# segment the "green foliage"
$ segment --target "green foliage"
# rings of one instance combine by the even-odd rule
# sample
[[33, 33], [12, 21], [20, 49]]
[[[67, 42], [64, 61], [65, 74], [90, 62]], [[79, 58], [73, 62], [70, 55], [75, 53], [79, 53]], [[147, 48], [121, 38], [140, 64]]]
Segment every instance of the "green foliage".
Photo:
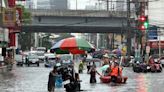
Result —
[[32, 17], [30, 11], [27, 9], [22, 5], [16, 5], [16, 7], [21, 7], [22, 9], [22, 20], [23, 24], [30, 24], [31, 23], [31, 19]]
[[24, 52], [26, 50], [30, 50], [30, 49], [34, 44], [34, 33], [31, 33], [21, 32], [18, 37], [18, 41], [21, 46], [21, 48]]

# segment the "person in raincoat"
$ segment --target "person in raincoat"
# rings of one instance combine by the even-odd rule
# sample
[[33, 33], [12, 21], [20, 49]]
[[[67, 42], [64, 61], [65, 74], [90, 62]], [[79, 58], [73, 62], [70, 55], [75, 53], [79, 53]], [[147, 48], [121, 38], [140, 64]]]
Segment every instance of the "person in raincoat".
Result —
[[122, 68], [120, 67], [118, 62], [114, 62], [114, 65], [111, 69], [111, 71], [109, 75], [111, 76], [111, 78], [112, 82], [117, 83], [118, 81], [121, 82], [122, 78]]
[[55, 65], [53, 69], [49, 74], [48, 83], [48, 92], [54, 92], [55, 90], [55, 83], [56, 79], [55, 81], [55, 76], [57, 76], [57, 67]]
[[79, 73], [82, 73], [84, 68], [84, 64], [81, 60], [79, 66]]

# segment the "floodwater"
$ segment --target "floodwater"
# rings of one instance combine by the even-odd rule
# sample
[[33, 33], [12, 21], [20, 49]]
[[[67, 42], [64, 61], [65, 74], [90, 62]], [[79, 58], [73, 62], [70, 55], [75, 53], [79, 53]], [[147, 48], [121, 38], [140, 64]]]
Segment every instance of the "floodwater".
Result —
[[[131, 67], [127, 67], [123, 69], [123, 74], [124, 76], [128, 76], [128, 79], [126, 84], [124, 84], [116, 86], [112, 86], [109, 84], [104, 84], [100, 82], [98, 74], [97, 77], [97, 83], [95, 84], [90, 84], [89, 81], [90, 76], [86, 73], [86, 71], [85, 69], [83, 74], [80, 74], [80, 79], [82, 80], [81, 85], [82, 88], [81, 89], [85, 91], [83, 92], [120, 92], [164, 92], [164, 86], [163, 88], [164, 82], [164, 72], [158, 73], [135, 73], [133, 72]], [[0, 73], [0, 92], [47, 92], [47, 84], [49, 71], [51, 71], [51, 68], [45, 68], [43, 65], [39, 67], [34, 66], [26, 67], [27, 66], [21, 67], [17, 67], [15, 66], [13, 71], [5, 73]], [[62, 86], [62, 88], [57, 88], [55, 92], [65, 92], [65, 90]], [[101, 72], [98, 68], [97, 70], [100, 72]]]

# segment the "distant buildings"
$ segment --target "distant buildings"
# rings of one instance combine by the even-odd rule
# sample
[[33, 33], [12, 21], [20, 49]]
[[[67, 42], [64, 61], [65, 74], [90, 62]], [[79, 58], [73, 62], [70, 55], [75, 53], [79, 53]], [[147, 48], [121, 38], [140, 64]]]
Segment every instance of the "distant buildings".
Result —
[[25, 6], [26, 8], [39, 9], [52, 9], [61, 10], [68, 9], [69, 5], [68, 1], [66, 0], [26, 0], [25, 2]]
[[51, 9], [62, 10], [68, 9], [68, 0], [50, 0], [50, 5]]
[[126, 3], [127, 0], [116, 0], [116, 4], [115, 8], [116, 6], [116, 11], [123, 11], [127, 10], [126, 7], [127, 4]]
[[37, 3], [37, 9], [51, 9], [50, 1], [48, 0], [38, 0]]

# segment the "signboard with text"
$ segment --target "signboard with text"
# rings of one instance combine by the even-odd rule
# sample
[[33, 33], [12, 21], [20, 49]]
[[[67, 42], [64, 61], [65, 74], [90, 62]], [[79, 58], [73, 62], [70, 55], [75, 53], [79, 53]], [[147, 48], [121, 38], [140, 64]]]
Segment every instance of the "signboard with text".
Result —
[[159, 41], [161, 42], [157, 41], [149, 41], [149, 44], [150, 48], [157, 49], [159, 48], [159, 44], [161, 48], [164, 48], [164, 41]]
[[151, 40], [156, 40], [158, 36], [157, 29], [158, 29], [157, 26], [151, 26], [153, 27], [149, 27], [148, 32], [148, 39]]
[[16, 18], [16, 9], [14, 8], [4, 8], [3, 13], [3, 26], [8, 27], [14, 27], [15, 26]]

